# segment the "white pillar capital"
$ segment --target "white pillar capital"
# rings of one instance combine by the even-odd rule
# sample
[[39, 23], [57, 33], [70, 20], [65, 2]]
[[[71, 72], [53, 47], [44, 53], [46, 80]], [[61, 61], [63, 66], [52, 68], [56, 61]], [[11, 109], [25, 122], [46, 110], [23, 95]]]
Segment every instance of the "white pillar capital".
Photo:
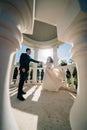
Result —
[[23, 40], [23, 38], [22, 34], [18, 28], [13, 24], [11, 24], [11, 23], [0, 19], [0, 36], [1, 38], [9, 41], [9, 45], [10, 43], [13, 47], [13, 49], [14, 47], [16, 52], [16, 49], [20, 48], [20, 46]]

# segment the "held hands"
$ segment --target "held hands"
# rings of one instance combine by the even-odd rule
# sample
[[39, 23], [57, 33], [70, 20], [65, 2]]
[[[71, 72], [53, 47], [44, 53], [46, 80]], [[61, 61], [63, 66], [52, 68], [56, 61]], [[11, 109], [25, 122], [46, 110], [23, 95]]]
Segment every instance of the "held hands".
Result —
[[25, 68], [22, 68], [22, 72], [25, 72], [26, 71]]

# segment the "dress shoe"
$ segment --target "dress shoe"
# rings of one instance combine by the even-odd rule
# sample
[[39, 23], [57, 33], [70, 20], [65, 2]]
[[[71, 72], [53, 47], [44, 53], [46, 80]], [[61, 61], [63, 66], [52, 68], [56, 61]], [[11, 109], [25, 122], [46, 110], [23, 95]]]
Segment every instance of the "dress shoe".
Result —
[[25, 99], [22, 95], [19, 96], [18, 94], [17, 98], [22, 101], [26, 100]]

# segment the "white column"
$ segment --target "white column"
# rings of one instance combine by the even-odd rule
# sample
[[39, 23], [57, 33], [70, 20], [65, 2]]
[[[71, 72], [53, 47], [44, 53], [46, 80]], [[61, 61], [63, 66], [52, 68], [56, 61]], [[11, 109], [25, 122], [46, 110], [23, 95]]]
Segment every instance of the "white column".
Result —
[[15, 16], [17, 12], [15, 7], [11, 5], [6, 2], [6, 3], [2, 1], [3, 2], [0, 2], [0, 34], [0, 66], [0, 130], [18, 130], [18, 128], [13, 115], [10, 102], [9, 93], [10, 80], [12, 65], [14, 54], [15, 54], [16, 50], [20, 48], [20, 45], [23, 39], [22, 35], [20, 31], [21, 30], [21, 26], [19, 21], [21, 21], [20, 17], [16, 16], [18, 17]]
[[58, 59], [57, 52], [57, 48], [56, 44], [53, 48], [53, 57], [54, 63], [54, 67], [57, 67], [58, 65]]
[[[37, 81], [37, 63], [33, 63], [33, 68], [34, 66], [33, 73], [33, 82], [36, 83]], [[38, 48], [34, 48], [34, 59], [37, 60], [38, 60]]]
[[77, 64], [78, 78], [78, 88], [77, 97], [71, 110], [70, 117], [71, 126], [72, 130], [87, 130], [87, 30], [86, 26], [80, 26], [82, 27], [80, 28], [84, 30], [80, 30], [79, 31], [78, 33], [74, 35], [74, 41], [73, 39], [74, 45], [72, 49], [72, 55], [75, 60]]
[[[12, 1], [8, 2], [9, 1], [3, 2], [5, 1], [0, 1], [0, 130], [18, 130], [18, 128], [13, 115], [10, 103], [9, 92], [10, 80], [11, 72], [13, 57], [17, 49], [21, 47], [20, 46], [23, 40], [23, 37], [21, 33], [32, 32], [32, 28], [33, 22], [32, 15], [33, 11], [31, 11], [31, 5], [33, 8], [33, 2], [29, 1], [30, 2], [24, 1], [23, 1], [20, 3], [19, 4], [17, 0], [14, 1], [16, 2]], [[23, 10], [22, 8], [23, 6]]]
[[[21, 36], [22, 36], [20, 32], [16, 27], [16, 26], [9, 24], [5, 23], [7, 22], [5, 21], [0, 20], [0, 61], [1, 59], [0, 66], [0, 130], [18, 130], [18, 129], [13, 116], [11, 106], [10, 104], [9, 93], [10, 80], [11, 72], [13, 57], [17, 48], [19, 47], [19, 43], [21, 42]], [[13, 31], [14, 29], [14, 33]]]

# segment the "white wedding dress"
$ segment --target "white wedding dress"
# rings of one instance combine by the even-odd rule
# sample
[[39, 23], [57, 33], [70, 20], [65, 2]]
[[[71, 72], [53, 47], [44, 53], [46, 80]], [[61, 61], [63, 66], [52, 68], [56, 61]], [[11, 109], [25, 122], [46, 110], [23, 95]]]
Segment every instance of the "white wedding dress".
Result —
[[59, 89], [62, 85], [63, 78], [65, 74], [65, 72], [57, 69], [58, 68], [53, 68], [52, 65], [52, 63], [47, 64], [47, 68], [46, 66], [43, 82], [43, 85], [42, 86], [43, 90], [54, 91], [58, 91]]

